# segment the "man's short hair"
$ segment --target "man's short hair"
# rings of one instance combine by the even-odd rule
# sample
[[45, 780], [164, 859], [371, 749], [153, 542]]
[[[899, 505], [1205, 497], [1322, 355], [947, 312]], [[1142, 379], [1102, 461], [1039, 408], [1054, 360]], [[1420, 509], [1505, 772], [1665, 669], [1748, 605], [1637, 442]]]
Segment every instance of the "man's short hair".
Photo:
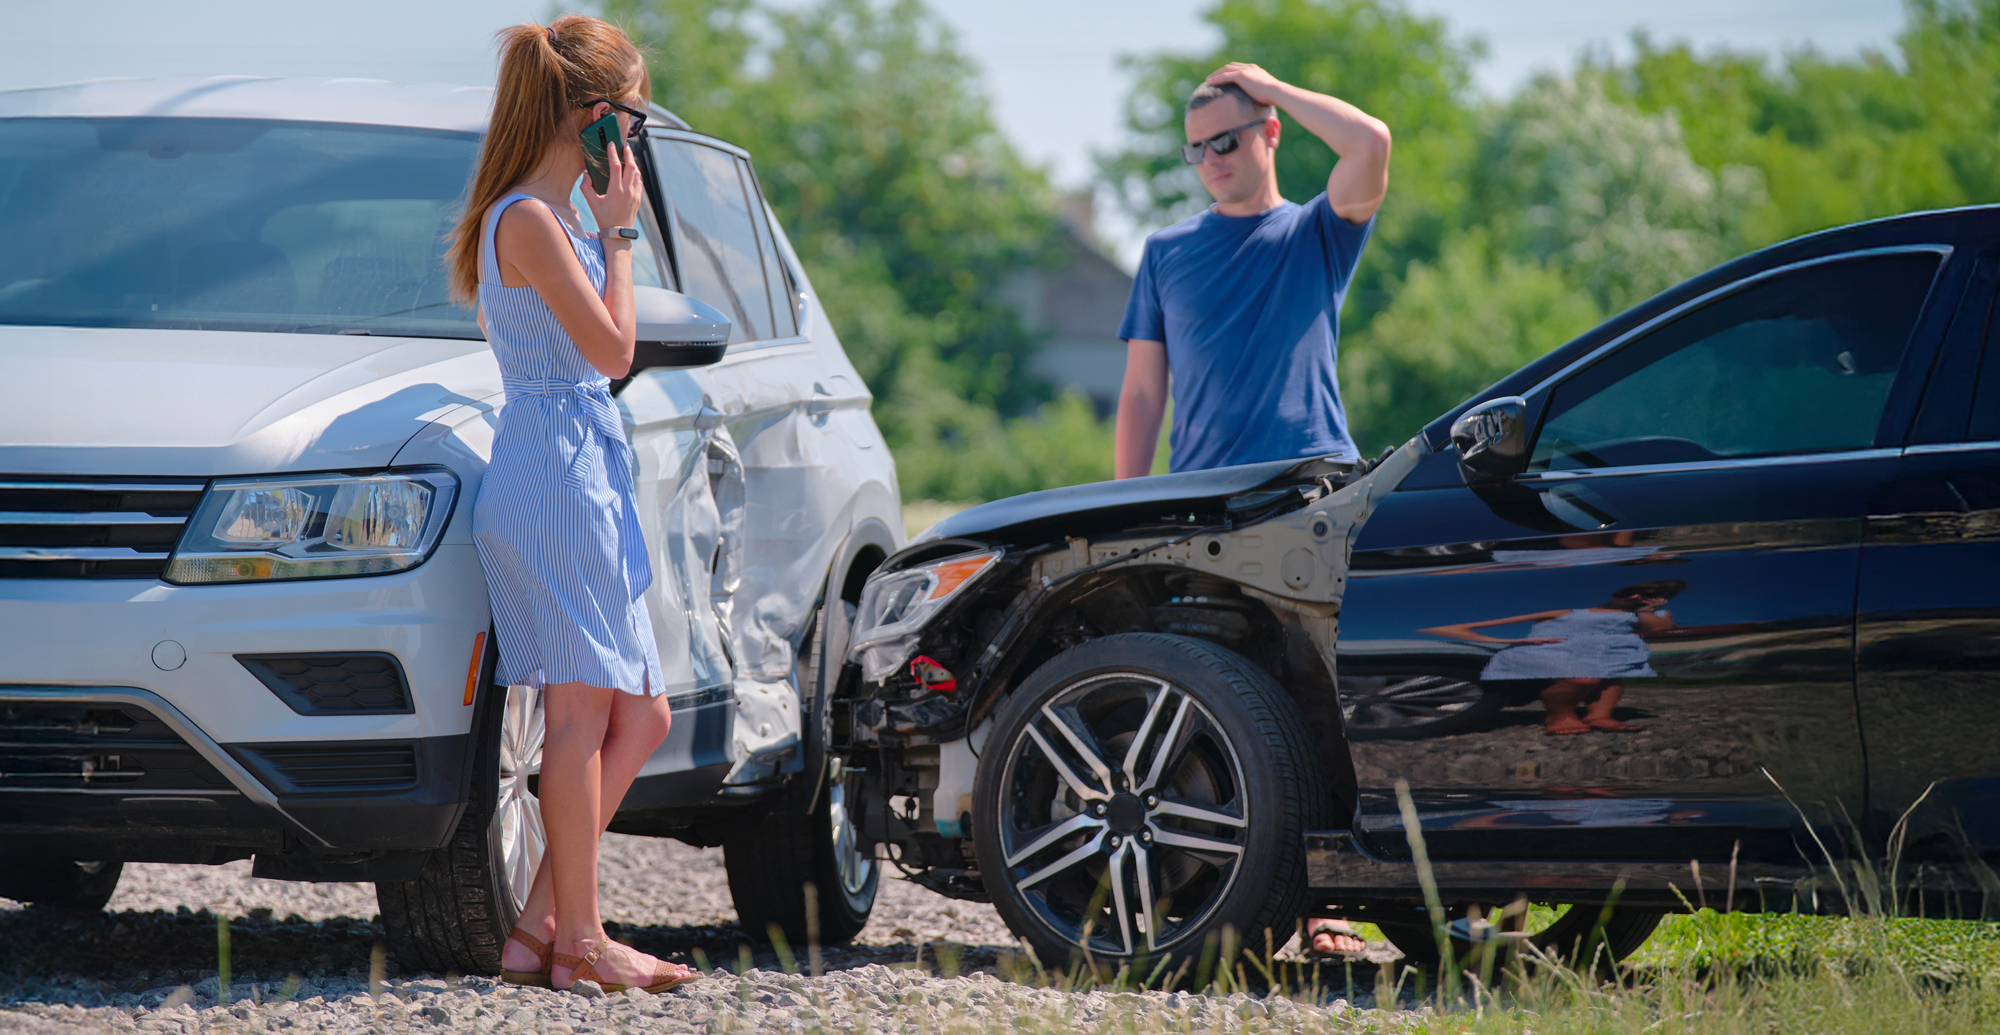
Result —
[[1189, 97], [1185, 110], [1190, 112], [1199, 109], [1220, 98], [1229, 97], [1234, 98], [1252, 118], [1269, 119], [1275, 114], [1274, 106], [1257, 104], [1237, 83], [1227, 83], [1213, 85], [1204, 83], [1196, 88]]

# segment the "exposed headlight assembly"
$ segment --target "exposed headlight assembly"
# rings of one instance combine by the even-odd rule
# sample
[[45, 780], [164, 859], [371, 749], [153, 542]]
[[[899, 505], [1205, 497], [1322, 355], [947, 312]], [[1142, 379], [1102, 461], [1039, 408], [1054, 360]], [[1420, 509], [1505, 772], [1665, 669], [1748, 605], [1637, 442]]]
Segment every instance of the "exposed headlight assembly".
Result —
[[457, 478], [442, 467], [420, 467], [368, 475], [312, 475], [219, 479], [212, 483], [187, 525], [162, 578], [175, 584], [205, 584], [337, 577], [396, 573], [422, 564], [438, 541], [450, 513], [458, 486]]
[[926, 622], [957, 594], [992, 567], [1003, 554], [999, 549], [950, 557], [890, 573], [870, 577], [863, 591], [858, 608], [849, 659], [860, 663], [864, 680], [878, 682], [902, 666], [910, 658]]

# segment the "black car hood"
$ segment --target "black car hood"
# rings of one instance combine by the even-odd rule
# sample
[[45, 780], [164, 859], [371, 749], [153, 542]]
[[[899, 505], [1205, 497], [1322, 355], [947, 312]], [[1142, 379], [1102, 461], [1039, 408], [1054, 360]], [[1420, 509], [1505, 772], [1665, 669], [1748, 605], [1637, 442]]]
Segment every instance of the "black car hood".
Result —
[[973, 507], [941, 520], [911, 542], [911, 547], [941, 539], [963, 539], [1000, 544], [1031, 545], [1142, 525], [1186, 525], [1192, 522], [1208, 523], [1220, 519], [1225, 501], [1260, 488], [1331, 474], [1342, 475], [1358, 470], [1361, 465], [1317, 458], [1284, 460], [1190, 472], [1084, 484], [1025, 494]]

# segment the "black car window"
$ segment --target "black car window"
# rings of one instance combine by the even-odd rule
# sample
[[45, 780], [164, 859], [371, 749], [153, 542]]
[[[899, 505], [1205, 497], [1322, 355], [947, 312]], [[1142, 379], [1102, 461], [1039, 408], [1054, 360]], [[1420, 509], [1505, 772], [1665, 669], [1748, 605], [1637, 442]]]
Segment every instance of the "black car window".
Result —
[[735, 157], [715, 148], [681, 140], [657, 140], [653, 145], [664, 192], [674, 210], [678, 236], [678, 251], [685, 292], [721, 310], [733, 322], [731, 342], [764, 340], [773, 336], [772, 308], [750, 203]]
[[1851, 258], [1804, 267], [1752, 283], [1633, 341], [1554, 388], [1529, 470], [1624, 466], [1857, 449], [1871, 446], [1900, 361], [1939, 265], [1936, 253], [1914, 252]]
[[1976, 377], [1970, 423], [1967, 434], [1967, 441], [1989, 442], [2000, 441], [2000, 313], [1996, 313], [1988, 327], [1987, 337]]
[[798, 333], [794, 295], [778, 254], [772, 231], [756, 179], [747, 161], [741, 161], [740, 168], [752, 206], [751, 216], [757, 232], [759, 245], [767, 282], [770, 287], [774, 324], [774, 337], [791, 337]]

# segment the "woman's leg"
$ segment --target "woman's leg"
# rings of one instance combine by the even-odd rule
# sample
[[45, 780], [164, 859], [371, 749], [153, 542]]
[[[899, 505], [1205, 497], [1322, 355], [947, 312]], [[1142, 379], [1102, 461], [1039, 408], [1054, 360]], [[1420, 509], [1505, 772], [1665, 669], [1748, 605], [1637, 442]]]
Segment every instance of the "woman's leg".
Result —
[[602, 747], [618, 691], [579, 683], [550, 685], [543, 695], [545, 733], [538, 795], [548, 845], [543, 868], [550, 870], [556, 922], [556, 950], [574, 954], [572, 942], [599, 937], [601, 926], [596, 897], [596, 871], [603, 770]]
[[[619, 709], [620, 691], [574, 683], [551, 686], [543, 699], [546, 728], [540, 785], [556, 920], [554, 952], [582, 958], [601, 952], [592, 969], [605, 982], [633, 985], [651, 984], [661, 969], [683, 976], [686, 970], [614, 942], [604, 932], [597, 897], [597, 850], [605, 808], [616, 810], [617, 801], [606, 801], [602, 793], [607, 741], [618, 713], [628, 744], [619, 753], [636, 752], [639, 743], [661, 729], [657, 711], [665, 705], [655, 698], [644, 709], [628, 703]], [[567, 989], [574, 971], [558, 963], [551, 970], [551, 985]]]
[[[606, 828], [645, 761], [665, 738], [672, 722], [666, 696], [651, 697], [619, 692], [614, 696], [601, 753], [601, 771], [598, 830]], [[527, 899], [517, 924], [525, 932], [547, 943], [556, 938], [555, 906], [551, 867], [546, 855], [536, 870]], [[503, 949], [503, 970], [533, 971], [540, 964], [533, 953], [519, 941], [508, 941]]]
[[1590, 703], [1582, 720], [1585, 724], [1594, 729], [1611, 732], [1631, 732], [1640, 731], [1642, 727], [1622, 722], [1613, 717], [1613, 711], [1622, 697], [1623, 685], [1619, 682], [1605, 682], [1601, 691]]
[[1540, 696], [1545, 706], [1545, 734], [1567, 734], [1588, 733], [1590, 728], [1576, 715], [1576, 708], [1586, 696], [1597, 687], [1599, 680], [1584, 678], [1569, 678], [1556, 681], [1542, 691]]

